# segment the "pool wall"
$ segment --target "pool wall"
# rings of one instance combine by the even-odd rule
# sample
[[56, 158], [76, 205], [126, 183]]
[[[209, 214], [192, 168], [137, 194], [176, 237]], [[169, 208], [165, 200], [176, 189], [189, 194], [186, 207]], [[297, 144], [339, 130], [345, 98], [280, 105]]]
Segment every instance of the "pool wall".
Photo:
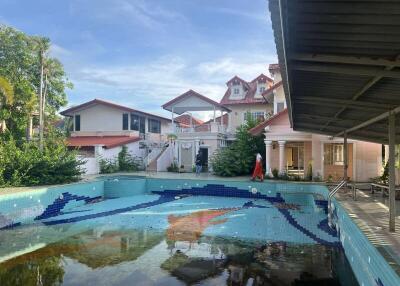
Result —
[[396, 286], [400, 285], [400, 279], [393, 269], [370, 241], [354, 222], [346, 211], [337, 200], [334, 199], [333, 202], [335, 207], [336, 219], [336, 226], [339, 232], [339, 236], [342, 246], [354, 273], [360, 285], [361, 286], [365, 286], [369, 285], [374, 286]]

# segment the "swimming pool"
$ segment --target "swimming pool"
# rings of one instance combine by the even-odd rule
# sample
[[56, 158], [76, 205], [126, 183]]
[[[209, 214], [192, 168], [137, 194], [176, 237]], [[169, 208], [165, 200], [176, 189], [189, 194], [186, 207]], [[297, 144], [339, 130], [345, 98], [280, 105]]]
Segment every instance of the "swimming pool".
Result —
[[[326, 192], [325, 186], [301, 184], [261, 183], [218, 181], [153, 179], [125, 177], [115, 177], [88, 182], [0, 196], [0, 285], [28, 285], [34, 281], [40, 285], [132, 285], [132, 281], [137, 285], [357, 285], [361, 275], [353, 272], [349, 262], [344, 254], [343, 239], [338, 232], [328, 227]], [[393, 285], [385, 276], [372, 275], [361, 281], [360, 285]], [[342, 216], [337, 218], [338, 223], [344, 220]], [[336, 215], [341, 212], [337, 207]]]

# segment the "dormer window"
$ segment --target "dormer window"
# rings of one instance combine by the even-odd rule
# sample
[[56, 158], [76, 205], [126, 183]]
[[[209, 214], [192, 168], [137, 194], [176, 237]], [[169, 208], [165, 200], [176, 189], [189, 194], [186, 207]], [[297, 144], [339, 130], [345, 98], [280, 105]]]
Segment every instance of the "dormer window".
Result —
[[234, 94], [237, 95], [241, 92], [240, 91], [239, 88], [234, 88]]
[[263, 93], [265, 91], [265, 87], [264, 86], [260, 86], [262, 87], [259, 87], [259, 93]]

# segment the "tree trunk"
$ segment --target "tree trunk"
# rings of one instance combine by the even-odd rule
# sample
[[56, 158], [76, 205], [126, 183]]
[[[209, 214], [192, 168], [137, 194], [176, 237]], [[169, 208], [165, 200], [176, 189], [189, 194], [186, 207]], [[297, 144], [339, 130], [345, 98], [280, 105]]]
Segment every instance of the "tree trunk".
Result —
[[39, 101], [39, 147], [40, 151], [43, 151], [43, 83], [44, 63], [44, 52], [42, 49], [40, 52], [41, 69], [40, 72], [40, 82]]

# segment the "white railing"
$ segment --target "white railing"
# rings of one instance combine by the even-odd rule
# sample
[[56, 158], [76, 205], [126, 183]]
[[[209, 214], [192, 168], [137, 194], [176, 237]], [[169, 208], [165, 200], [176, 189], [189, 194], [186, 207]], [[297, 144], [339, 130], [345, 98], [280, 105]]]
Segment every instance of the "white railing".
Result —
[[173, 163], [174, 157], [174, 148], [175, 148], [174, 144], [170, 143], [170, 144], [163, 152], [159, 157], [157, 160], [157, 172], [167, 171], [167, 168]]
[[192, 127], [177, 127], [176, 132], [179, 133], [201, 133], [199, 132], [205, 133], [209, 132], [213, 133], [217, 133], [217, 132], [221, 133], [225, 133], [227, 128], [227, 126], [225, 125], [221, 125], [217, 123], [213, 124], [213, 123], [209, 124], [205, 124], [199, 125]]
[[332, 224], [332, 212], [331, 201], [333, 197], [342, 187], [346, 185], [347, 181], [348, 180], [342, 180], [338, 185], [334, 187], [332, 191], [331, 190], [328, 196], [328, 223], [331, 228], [333, 227]]

